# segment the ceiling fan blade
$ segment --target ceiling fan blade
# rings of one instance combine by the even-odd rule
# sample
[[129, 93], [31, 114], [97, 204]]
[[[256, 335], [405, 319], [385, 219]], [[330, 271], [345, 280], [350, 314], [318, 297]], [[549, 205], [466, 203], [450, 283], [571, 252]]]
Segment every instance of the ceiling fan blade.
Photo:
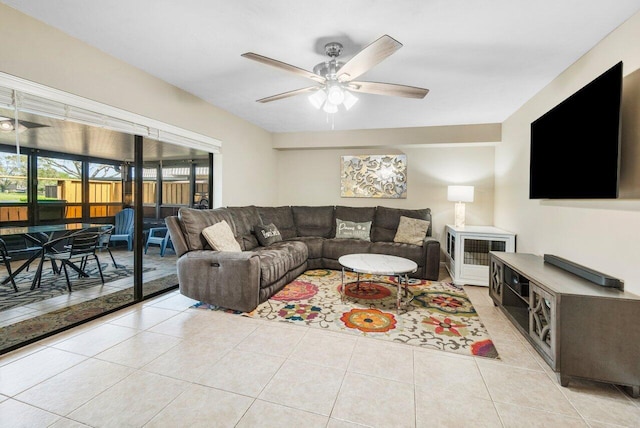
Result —
[[324, 84], [326, 80], [325, 78], [312, 72], [303, 69], [280, 61], [274, 59], [250, 52], [248, 52], [241, 55], [243, 57], [277, 68], [286, 71], [291, 72], [300, 76], [308, 78], [320, 83]]
[[364, 48], [338, 70], [338, 80], [342, 82], [347, 82], [361, 75], [382, 61], [403, 46], [400, 42], [387, 35], [384, 35], [379, 38]]
[[357, 92], [367, 93], [380, 95], [395, 96], [411, 98], [424, 98], [429, 91], [428, 89], [404, 85], [385, 83], [361, 81], [352, 81], [348, 83], [348, 89]]
[[257, 100], [257, 102], [264, 103], [278, 100], [313, 91], [320, 89], [318, 86], [310, 86], [312, 87], [307, 87], [275, 95]]

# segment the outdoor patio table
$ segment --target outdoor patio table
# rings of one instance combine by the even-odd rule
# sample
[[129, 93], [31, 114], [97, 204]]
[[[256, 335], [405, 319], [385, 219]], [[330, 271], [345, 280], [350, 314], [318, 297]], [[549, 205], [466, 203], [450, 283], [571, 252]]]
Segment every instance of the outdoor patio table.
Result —
[[[58, 224], [31, 226], [5, 227], [0, 227], [0, 237], [12, 235], [22, 235], [27, 239], [35, 244], [39, 249], [32, 254], [24, 263], [9, 276], [0, 283], [4, 285], [9, 282], [38, 258], [41, 258], [47, 245], [53, 238], [55, 232], [64, 232], [61, 237], [67, 237], [85, 230], [102, 226], [101, 224], [81, 223], [69, 223], [67, 224]], [[31, 289], [34, 289], [41, 273], [42, 266], [40, 264], [32, 283]], [[79, 268], [72, 266], [80, 274], [84, 273]]]

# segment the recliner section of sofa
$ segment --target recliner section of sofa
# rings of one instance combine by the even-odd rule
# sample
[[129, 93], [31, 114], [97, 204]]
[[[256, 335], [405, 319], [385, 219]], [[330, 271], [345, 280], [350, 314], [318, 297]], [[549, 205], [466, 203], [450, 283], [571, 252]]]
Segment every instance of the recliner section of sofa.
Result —
[[[393, 242], [401, 216], [431, 221], [430, 209], [410, 210], [381, 207], [313, 206], [291, 206], [271, 207], [247, 206], [201, 210], [181, 208], [177, 216], [167, 217], [166, 222], [178, 257], [177, 270], [181, 294], [204, 302], [239, 311], [251, 311], [306, 270], [320, 268], [341, 269], [338, 259], [341, 255], [357, 253], [374, 253], [395, 255], [413, 260], [419, 265], [414, 277], [436, 280], [439, 272], [440, 252], [439, 242], [431, 237], [431, 224], [422, 246]], [[224, 220], [228, 222], [243, 252], [221, 252], [212, 250], [201, 233], [204, 228]], [[371, 221], [370, 240], [336, 238], [336, 219], [361, 223]], [[253, 230], [254, 225], [275, 224], [284, 240], [265, 247], [260, 246]]]

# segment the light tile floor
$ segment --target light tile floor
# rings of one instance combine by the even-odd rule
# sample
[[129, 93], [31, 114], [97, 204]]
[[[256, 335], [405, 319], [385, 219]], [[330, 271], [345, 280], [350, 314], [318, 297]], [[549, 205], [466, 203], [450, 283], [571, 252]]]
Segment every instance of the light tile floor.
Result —
[[189, 308], [193, 301], [174, 291], [33, 344], [0, 357], [0, 427], [121, 427], [125, 426], [166, 427], [218, 426], [259, 427], [440, 427], [591, 427], [640, 426], [640, 400], [634, 400], [615, 386], [575, 380], [567, 389], [560, 386], [549, 368], [492, 303], [484, 287], [464, 287], [493, 337], [501, 357], [500, 361], [429, 350], [367, 338]]

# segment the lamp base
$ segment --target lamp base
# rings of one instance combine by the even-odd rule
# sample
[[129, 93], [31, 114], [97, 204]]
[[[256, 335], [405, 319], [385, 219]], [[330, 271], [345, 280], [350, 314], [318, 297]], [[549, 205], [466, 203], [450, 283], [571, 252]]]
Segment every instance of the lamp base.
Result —
[[460, 228], [466, 227], [465, 226], [465, 204], [461, 202], [457, 202], [455, 205], [455, 227]]

